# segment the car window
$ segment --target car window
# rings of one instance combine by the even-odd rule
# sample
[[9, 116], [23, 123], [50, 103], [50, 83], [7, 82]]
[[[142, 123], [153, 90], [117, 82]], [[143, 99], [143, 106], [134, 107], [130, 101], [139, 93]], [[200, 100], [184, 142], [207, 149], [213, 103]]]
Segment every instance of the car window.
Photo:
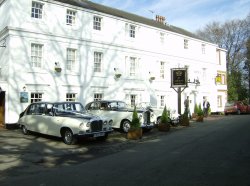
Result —
[[99, 110], [100, 106], [100, 103], [98, 102], [95, 102], [91, 103], [88, 109], [91, 110]]
[[80, 113], [84, 112], [84, 110], [83, 106], [79, 103], [59, 103], [61, 104], [56, 104], [54, 105], [54, 109], [57, 115], [60, 114], [62, 115], [67, 114], [67, 115], [69, 114], [73, 114]]
[[30, 105], [30, 106], [27, 111], [27, 115], [40, 115], [45, 114], [46, 109], [46, 105], [43, 103], [41, 104], [36, 104]]

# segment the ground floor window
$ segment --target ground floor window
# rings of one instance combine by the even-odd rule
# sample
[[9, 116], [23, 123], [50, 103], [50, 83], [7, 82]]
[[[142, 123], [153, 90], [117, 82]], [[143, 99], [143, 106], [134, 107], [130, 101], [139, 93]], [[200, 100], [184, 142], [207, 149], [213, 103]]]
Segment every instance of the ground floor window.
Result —
[[31, 93], [31, 103], [42, 101], [42, 93]]
[[218, 107], [222, 107], [222, 97], [223, 96], [219, 95], [217, 97], [217, 105]]
[[162, 95], [160, 97], [160, 106], [163, 107], [165, 106], [165, 97], [166, 96]]
[[103, 93], [94, 93], [94, 101], [102, 100], [103, 98]]
[[127, 94], [126, 96], [126, 100], [127, 104], [131, 106], [132, 107], [136, 106], [136, 105], [138, 102], [138, 95], [134, 94]]
[[78, 94], [74, 93], [67, 93], [66, 96], [66, 101], [76, 101], [76, 95]]

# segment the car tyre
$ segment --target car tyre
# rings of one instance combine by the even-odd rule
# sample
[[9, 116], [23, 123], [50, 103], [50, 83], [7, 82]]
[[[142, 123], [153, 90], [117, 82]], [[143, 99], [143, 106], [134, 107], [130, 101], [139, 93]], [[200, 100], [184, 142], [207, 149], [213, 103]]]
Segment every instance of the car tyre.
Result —
[[26, 126], [22, 125], [21, 130], [22, 128], [22, 132], [24, 135], [28, 135], [29, 133], [28, 128], [27, 130]]
[[62, 134], [62, 137], [65, 144], [70, 145], [75, 144], [77, 140], [76, 137], [75, 137], [70, 129], [65, 129]]
[[121, 130], [126, 133], [127, 133], [130, 128], [130, 121], [128, 120], [124, 120], [121, 124]]

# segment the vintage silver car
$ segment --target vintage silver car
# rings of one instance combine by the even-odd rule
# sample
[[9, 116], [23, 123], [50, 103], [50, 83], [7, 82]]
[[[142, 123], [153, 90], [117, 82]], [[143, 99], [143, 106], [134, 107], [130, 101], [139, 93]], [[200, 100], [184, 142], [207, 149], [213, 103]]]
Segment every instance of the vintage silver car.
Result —
[[[133, 108], [127, 106], [125, 102], [121, 101], [113, 100], [101, 100], [99, 101], [95, 101], [88, 103], [85, 107], [86, 110], [93, 114], [94, 114], [107, 117], [112, 119], [113, 123], [112, 127], [116, 129], [120, 129], [124, 132], [128, 132], [132, 118]], [[156, 121], [157, 119], [153, 112], [152, 112], [148, 109], [138, 109], [137, 111], [140, 119], [141, 125], [142, 128], [146, 130], [150, 130], [155, 127]]]
[[30, 131], [44, 134], [53, 136], [62, 137], [65, 144], [73, 144], [77, 141], [78, 137], [94, 137], [100, 139], [106, 139], [109, 133], [113, 131], [112, 126], [112, 120], [105, 119], [102, 117], [96, 116], [86, 112], [82, 104], [78, 102], [37, 102], [29, 105], [20, 115], [18, 122], [19, 125], [25, 135]]

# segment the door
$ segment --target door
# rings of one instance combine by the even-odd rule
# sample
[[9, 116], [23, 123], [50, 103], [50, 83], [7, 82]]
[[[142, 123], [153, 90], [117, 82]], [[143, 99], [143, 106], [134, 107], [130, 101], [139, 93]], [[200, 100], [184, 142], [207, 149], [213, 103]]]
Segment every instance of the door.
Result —
[[1, 91], [0, 94], [0, 127], [4, 127], [5, 123], [5, 91]]

